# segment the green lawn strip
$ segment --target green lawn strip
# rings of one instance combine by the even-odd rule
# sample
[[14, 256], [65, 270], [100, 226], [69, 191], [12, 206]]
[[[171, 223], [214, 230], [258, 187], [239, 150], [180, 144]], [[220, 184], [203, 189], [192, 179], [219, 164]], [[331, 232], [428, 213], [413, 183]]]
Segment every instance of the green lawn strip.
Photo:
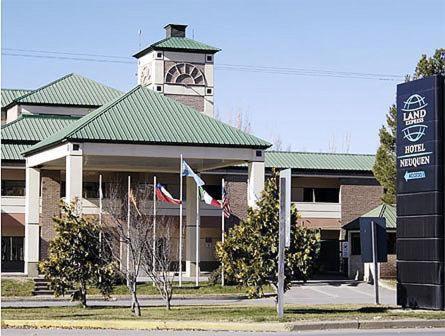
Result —
[[31, 296], [34, 288], [34, 284], [32, 280], [27, 278], [22, 278], [10, 279], [2, 278], [1, 283], [1, 297], [20, 296]]
[[[2, 308], [2, 320], [137, 320], [158, 321], [176, 320], [244, 322], [273, 322], [278, 320], [275, 308], [268, 306], [175, 306], [170, 312], [160, 307], [143, 307], [141, 318], [136, 318], [131, 315], [129, 308], [101, 307], [92, 307], [84, 309], [77, 306], [71, 307], [23, 308]], [[286, 306], [283, 322], [303, 321], [338, 320], [352, 320], [357, 319], [366, 320], [379, 319], [386, 320], [407, 318], [436, 319], [445, 319], [445, 311], [405, 311], [385, 306], [380, 307], [357, 305], [318, 305], [316, 306]]]
[[[233, 294], [240, 295], [245, 295], [246, 291], [244, 288], [240, 288], [236, 286], [229, 286], [213, 285], [206, 282], [202, 282], [199, 287], [195, 287], [194, 283], [184, 282], [182, 288], [177, 288], [178, 284], [175, 283], [174, 295], [194, 295], [198, 296], [207, 295]], [[2, 278], [1, 293], [2, 297], [27, 296], [31, 296], [34, 285], [32, 279], [22, 278], [8, 279]], [[150, 283], [143, 283], [138, 285], [138, 295], [159, 295], [158, 290]], [[130, 295], [128, 289], [125, 285], [116, 285], [113, 290], [112, 295]], [[89, 295], [100, 295], [98, 288], [91, 288], [87, 291]], [[274, 291], [270, 286], [266, 286], [264, 291], [268, 293]]]

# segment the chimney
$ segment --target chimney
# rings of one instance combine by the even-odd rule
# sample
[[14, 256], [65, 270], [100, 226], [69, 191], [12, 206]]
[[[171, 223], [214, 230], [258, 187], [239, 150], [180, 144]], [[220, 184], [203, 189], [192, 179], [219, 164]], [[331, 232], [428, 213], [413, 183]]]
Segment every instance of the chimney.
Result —
[[164, 28], [166, 31], [166, 38], [173, 37], [179, 37], [184, 38], [186, 35], [186, 31], [187, 25], [175, 24], [169, 24], [164, 27]]

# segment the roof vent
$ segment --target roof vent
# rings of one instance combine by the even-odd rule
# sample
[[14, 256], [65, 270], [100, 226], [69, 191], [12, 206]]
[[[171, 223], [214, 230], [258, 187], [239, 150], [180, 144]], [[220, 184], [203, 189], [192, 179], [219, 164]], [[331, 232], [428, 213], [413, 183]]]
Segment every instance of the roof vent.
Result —
[[164, 28], [166, 31], [166, 38], [175, 37], [179, 37], [184, 38], [186, 35], [186, 31], [187, 25], [175, 24], [169, 24], [164, 27]]

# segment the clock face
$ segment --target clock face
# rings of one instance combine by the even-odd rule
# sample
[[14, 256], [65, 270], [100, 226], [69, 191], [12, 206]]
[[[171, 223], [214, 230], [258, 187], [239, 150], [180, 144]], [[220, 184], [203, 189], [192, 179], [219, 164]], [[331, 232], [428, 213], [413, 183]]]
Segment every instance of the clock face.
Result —
[[205, 78], [203, 73], [198, 68], [191, 64], [187, 63], [180, 63], [172, 66], [168, 71], [166, 75], [166, 79], [165, 79], [167, 83], [179, 84], [190, 85], [205, 85]]
[[140, 84], [142, 85], [146, 85], [150, 84], [151, 76], [151, 70], [149, 65], [147, 64], [145, 64], [141, 69], [140, 80]]

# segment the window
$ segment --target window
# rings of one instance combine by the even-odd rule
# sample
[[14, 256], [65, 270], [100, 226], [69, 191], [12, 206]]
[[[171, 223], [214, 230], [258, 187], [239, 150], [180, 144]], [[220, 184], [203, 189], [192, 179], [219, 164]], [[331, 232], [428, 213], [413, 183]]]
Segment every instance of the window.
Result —
[[211, 88], [207, 88], [206, 92], [207, 90], [207, 94], [212, 94], [212, 89]]
[[24, 261], [23, 253], [24, 237], [12, 237], [2, 236], [1, 239], [2, 246], [1, 249], [1, 258], [2, 262], [15, 261]]
[[315, 198], [315, 202], [319, 202], [338, 203], [339, 201], [339, 189], [337, 188], [316, 188], [315, 190], [314, 188]]
[[97, 182], [84, 182], [83, 185], [83, 198], [99, 198], [99, 183]]
[[211, 55], [207, 55], [206, 58], [207, 62], [212, 62], [213, 60], [213, 56]]
[[222, 195], [222, 192], [221, 185], [203, 185], [204, 190], [211, 196], [215, 199], [218, 200], [220, 200]]
[[25, 196], [25, 181], [17, 180], [2, 180], [1, 188], [1, 192], [2, 196]]
[[303, 202], [314, 202], [314, 192], [313, 188], [304, 188], [303, 191]]
[[388, 232], [387, 235], [387, 253], [390, 254], [396, 254], [396, 233], [394, 232]]
[[162, 87], [161, 86], [157, 86], [156, 89], [159, 93], [160, 92], [162, 91]]
[[162, 58], [163, 54], [162, 56], [162, 52], [157, 52], [157, 58]]
[[359, 255], [361, 254], [361, 250], [360, 235], [359, 233], [351, 233], [351, 255]]
[[339, 188], [303, 188], [303, 202], [314, 202], [335, 203], [339, 203]]

